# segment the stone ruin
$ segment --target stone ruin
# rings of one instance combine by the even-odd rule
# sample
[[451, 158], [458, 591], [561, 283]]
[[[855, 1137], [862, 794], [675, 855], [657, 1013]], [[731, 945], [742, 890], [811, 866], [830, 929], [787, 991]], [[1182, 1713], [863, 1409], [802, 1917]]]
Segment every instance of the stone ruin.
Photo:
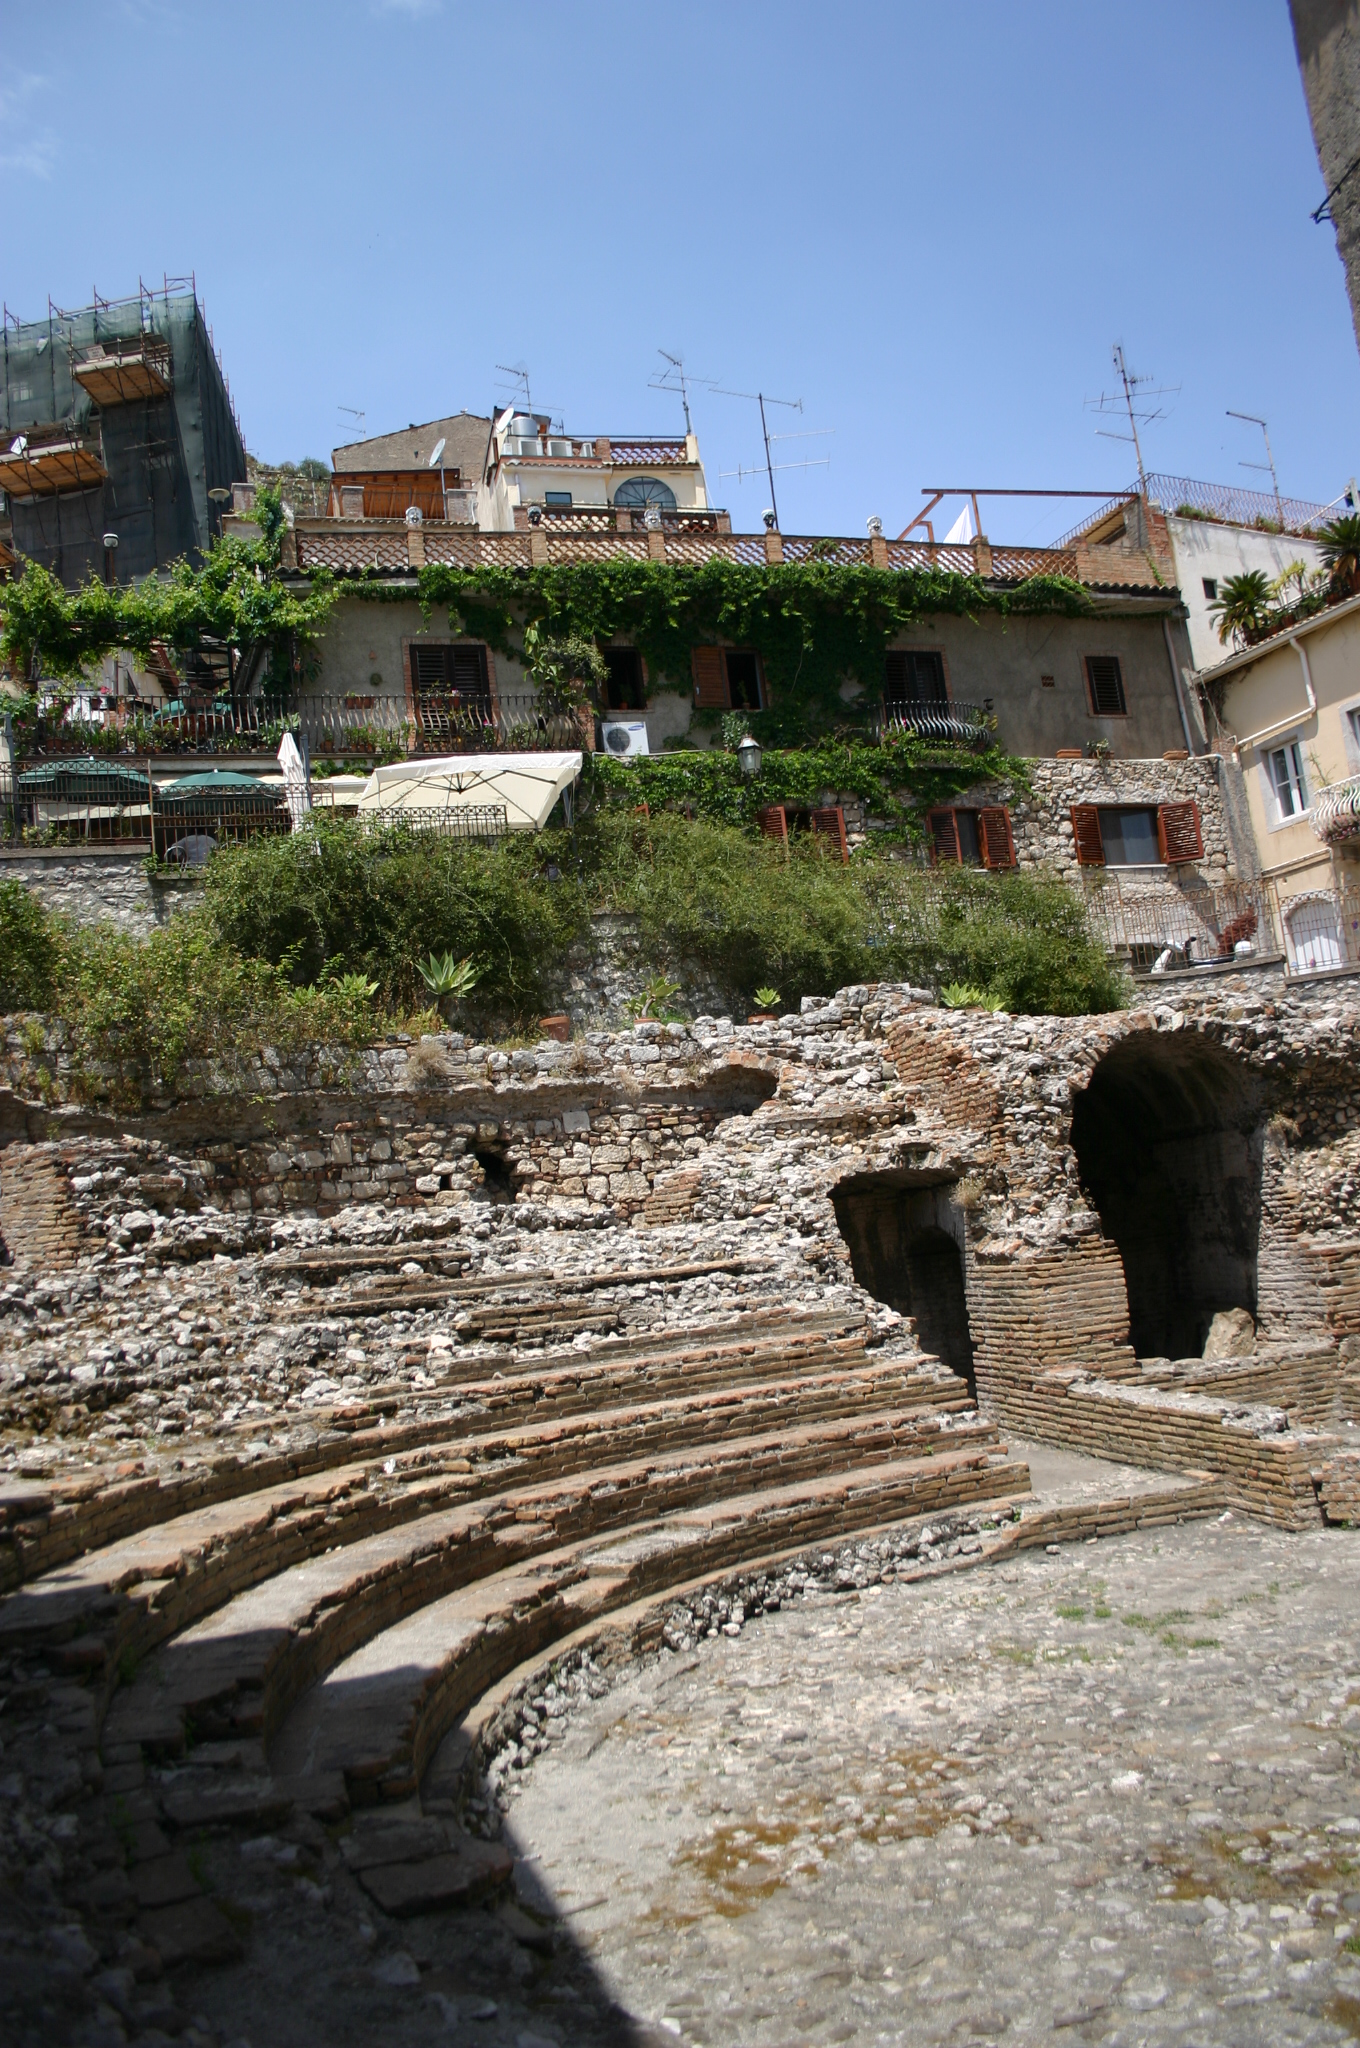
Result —
[[[181, 1094], [132, 1113], [81, 1101], [59, 1028], [10, 1025], [0, 1103], [0, 1667], [0, 1855], [8, 1881], [0, 1972], [12, 1989], [15, 2041], [153, 2039], [171, 1986], [240, 1953], [250, 1934], [204, 1890], [191, 1846], [206, 1832], [325, 1831], [371, 1912], [396, 1918], [495, 1893], [509, 1875], [497, 1788], [572, 1690], [591, 1690], [612, 1661], [743, 1625], [813, 1582], [903, 1576], [1230, 1510], [1288, 1529], [1360, 1522], [1360, 1017], [1338, 982], [1264, 995], [1234, 988], [1101, 1018], [1022, 1018], [944, 1010], [906, 986], [850, 988], [772, 1023], [655, 1024], [510, 1052], [449, 1035], [188, 1078]], [[1012, 1437], [1145, 1468], [1139, 1491], [1070, 1501], [1043, 1491]], [[189, 2048], [215, 2037], [177, 2016]]]

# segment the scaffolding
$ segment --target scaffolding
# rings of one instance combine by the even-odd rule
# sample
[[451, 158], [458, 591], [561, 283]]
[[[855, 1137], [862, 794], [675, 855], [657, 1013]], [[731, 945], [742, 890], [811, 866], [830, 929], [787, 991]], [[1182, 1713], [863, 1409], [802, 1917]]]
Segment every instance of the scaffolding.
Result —
[[26, 322], [4, 307], [0, 343], [0, 488], [6, 495], [16, 553], [35, 560], [72, 588], [91, 575], [128, 582], [183, 558], [199, 563], [221, 522], [214, 494], [245, 478], [245, 450], [228, 383], [193, 278], [164, 278], [158, 291], [139, 279], [138, 295], [113, 302], [94, 292], [91, 305], [71, 313], [48, 301], [46, 318]]

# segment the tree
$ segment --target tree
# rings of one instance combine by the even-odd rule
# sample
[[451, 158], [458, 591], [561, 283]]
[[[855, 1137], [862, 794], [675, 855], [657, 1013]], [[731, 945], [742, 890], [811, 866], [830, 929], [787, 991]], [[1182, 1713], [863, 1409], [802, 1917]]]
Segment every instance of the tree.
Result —
[[1253, 569], [1228, 578], [1221, 585], [1219, 598], [1211, 607], [1211, 613], [1216, 616], [1219, 641], [1225, 646], [1232, 642], [1245, 646], [1268, 630], [1273, 602], [1271, 583], [1263, 571]]
[[1338, 517], [1323, 527], [1321, 536], [1323, 560], [1327, 570], [1333, 598], [1342, 598], [1360, 592], [1360, 514], [1352, 513]]

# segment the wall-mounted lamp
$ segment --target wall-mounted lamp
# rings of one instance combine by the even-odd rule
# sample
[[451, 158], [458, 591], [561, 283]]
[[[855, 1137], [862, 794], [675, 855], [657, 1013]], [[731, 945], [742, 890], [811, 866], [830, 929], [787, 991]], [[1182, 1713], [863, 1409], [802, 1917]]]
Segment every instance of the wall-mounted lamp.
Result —
[[763, 755], [762, 746], [748, 733], [740, 742], [736, 751], [740, 772], [748, 779], [754, 778], [761, 770]]
[[105, 532], [102, 537], [105, 559], [105, 582], [111, 587], [115, 581], [114, 568], [114, 556], [119, 543], [119, 535], [115, 532]]

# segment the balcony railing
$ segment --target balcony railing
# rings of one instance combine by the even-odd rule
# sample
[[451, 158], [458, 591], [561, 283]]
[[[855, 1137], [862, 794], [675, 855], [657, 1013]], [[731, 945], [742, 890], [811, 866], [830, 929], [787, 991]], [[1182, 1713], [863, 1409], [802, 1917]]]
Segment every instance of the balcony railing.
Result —
[[603, 505], [538, 505], [515, 508], [515, 530], [530, 532], [536, 525], [547, 534], [602, 535], [644, 533], [658, 528], [668, 535], [714, 535], [731, 533], [730, 513], [718, 508], [674, 508]]
[[1274, 904], [1263, 883], [1230, 883], [1206, 889], [1184, 888], [1164, 872], [1123, 876], [1116, 870], [1082, 871], [1091, 925], [1112, 951], [1126, 953], [1135, 972], [1149, 972], [1167, 955], [1165, 971], [1199, 967], [1238, 959], [1237, 947], [1250, 948], [1250, 956], [1278, 956], [1281, 950]]
[[1319, 839], [1334, 845], [1360, 835], [1360, 776], [1355, 776], [1322, 790], [1313, 803], [1311, 814], [1313, 828]]
[[990, 699], [980, 705], [957, 702], [935, 703], [916, 702], [893, 698], [884, 701], [878, 723], [878, 737], [911, 736], [930, 741], [976, 745], [986, 742], [997, 729]]

